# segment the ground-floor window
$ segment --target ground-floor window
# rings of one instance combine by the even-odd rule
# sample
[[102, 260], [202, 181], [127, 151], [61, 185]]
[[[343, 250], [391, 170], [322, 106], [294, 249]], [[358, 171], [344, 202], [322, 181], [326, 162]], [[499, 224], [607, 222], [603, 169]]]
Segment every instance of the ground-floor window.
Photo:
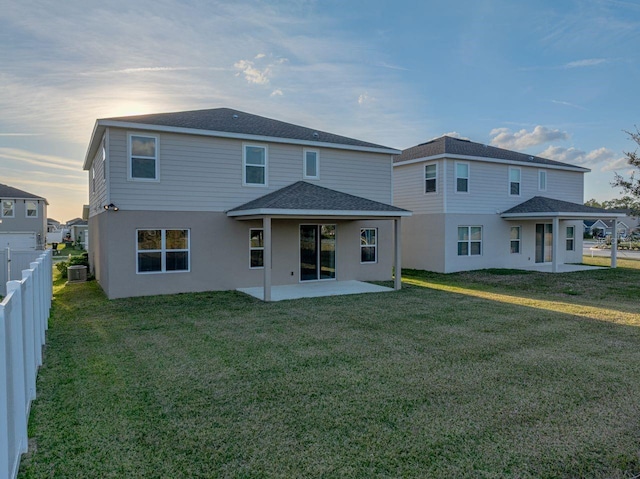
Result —
[[569, 251], [574, 251], [575, 245], [575, 231], [574, 226], [568, 226], [566, 229], [566, 250]]
[[255, 229], [250, 229], [250, 268], [262, 268], [264, 265], [263, 261], [264, 255], [264, 245], [263, 228], [257, 228]]
[[190, 266], [189, 256], [190, 250], [190, 229], [137, 229], [137, 273], [144, 273], [172, 272], [185, 271], [190, 271]]
[[482, 255], [482, 226], [458, 226], [458, 255], [463, 256]]
[[361, 263], [377, 263], [377, 228], [362, 228], [361, 231], [360, 241], [361, 255]]
[[514, 226], [510, 228], [510, 252], [513, 254], [519, 254], [521, 251], [521, 226]]

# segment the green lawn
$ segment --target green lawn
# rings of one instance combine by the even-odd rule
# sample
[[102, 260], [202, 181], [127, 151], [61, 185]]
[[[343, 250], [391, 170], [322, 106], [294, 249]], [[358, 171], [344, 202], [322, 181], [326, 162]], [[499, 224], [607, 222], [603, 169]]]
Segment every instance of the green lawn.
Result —
[[620, 261], [620, 269], [554, 275], [501, 270], [444, 275], [407, 270], [402, 292], [298, 300], [267, 304], [233, 291], [106, 301], [95, 282], [56, 287], [45, 360], [38, 377], [38, 399], [33, 403], [29, 428], [30, 453], [23, 457], [19, 478], [231, 477], [330, 478], [416, 477], [472, 478], [629, 478], [640, 472], [640, 262]]

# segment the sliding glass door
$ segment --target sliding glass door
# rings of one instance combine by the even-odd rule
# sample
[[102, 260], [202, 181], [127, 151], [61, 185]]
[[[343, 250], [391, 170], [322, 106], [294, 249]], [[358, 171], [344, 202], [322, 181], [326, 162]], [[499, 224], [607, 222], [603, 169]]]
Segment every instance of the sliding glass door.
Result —
[[304, 281], [326, 279], [335, 279], [335, 239], [336, 225], [300, 225], [300, 280]]
[[536, 224], [535, 247], [535, 263], [545, 263], [552, 262], [553, 252], [553, 237], [552, 224]]

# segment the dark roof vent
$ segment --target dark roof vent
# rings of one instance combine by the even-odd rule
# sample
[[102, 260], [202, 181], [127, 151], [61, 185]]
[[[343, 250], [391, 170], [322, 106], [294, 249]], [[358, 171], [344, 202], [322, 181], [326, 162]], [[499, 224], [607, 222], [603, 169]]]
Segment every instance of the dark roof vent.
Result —
[[237, 114], [233, 114], [233, 119], [238, 119], [238, 115]]
[[533, 161], [534, 157], [533, 156], [529, 156], [529, 160], [532, 161]]
[[319, 138], [319, 134], [318, 132], [314, 132], [313, 135], [314, 139], [318, 139]]

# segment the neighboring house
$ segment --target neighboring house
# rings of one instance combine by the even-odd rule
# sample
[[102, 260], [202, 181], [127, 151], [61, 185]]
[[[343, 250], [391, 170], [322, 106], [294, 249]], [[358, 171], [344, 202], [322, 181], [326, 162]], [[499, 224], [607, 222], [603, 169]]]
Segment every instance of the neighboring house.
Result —
[[[96, 121], [83, 168], [89, 171], [89, 257], [92, 271], [109, 298], [263, 286], [264, 298], [270, 300], [271, 286], [317, 281], [356, 280], [389, 280], [400, 255], [400, 218], [411, 213], [392, 205], [392, 163], [399, 150], [226, 108], [103, 119]], [[394, 285], [400, 287], [398, 274]]]
[[[613, 220], [602, 219], [598, 219], [591, 224], [589, 230], [591, 235], [599, 237], [607, 236], [611, 236], [613, 233], [614, 224]], [[618, 237], [624, 237], [631, 233], [632, 229], [623, 218], [617, 222], [616, 229]]]
[[0, 184], [0, 249], [9, 248], [19, 250], [40, 250], [44, 249], [47, 230], [47, 200], [40, 196], [2, 184]]
[[76, 243], [81, 245], [86, 250], [88, 246], [88, 221], [80, 218], [76, 218], [71, 220], [66, 223], [66, 228], [70, 236], [70, 240]]
[[556, 272], [560, 263], [582, 263], [583, 220], [589, 218], [618, 218], [621, 214], [583, 205], [583, 175], [590, 170], [581, 167], [450, 137], [444, 136], [403, 151], [394, 161], [394, 205], [414, 211], [413, 216], [402, 223], [403, 267], [422, 269], [445, 273], [486, 268], [524, 268], [549, 263]]

